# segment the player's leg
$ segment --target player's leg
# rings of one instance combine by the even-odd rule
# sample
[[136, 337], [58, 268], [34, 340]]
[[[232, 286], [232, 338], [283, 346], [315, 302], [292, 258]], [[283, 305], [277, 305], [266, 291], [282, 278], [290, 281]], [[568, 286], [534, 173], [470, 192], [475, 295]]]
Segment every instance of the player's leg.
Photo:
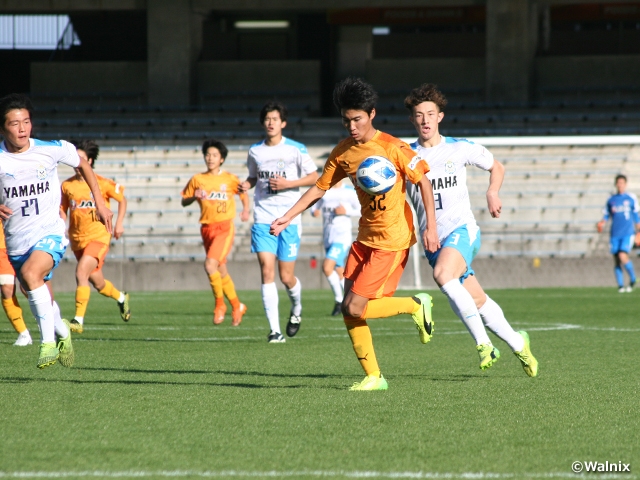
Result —
[[75, 314], [70, 323], [71, 329], [74, 333], [82, 333], [83, 329], [84, 319], [90, 298], [91, 291], [89, 278], [91, 274], [98, 266], [98, 259], [91, 255], [85, 253], [85, 249], [74, 251], [78, 262], [76, 268], [76, 283], [77, 285], [75, 295]]
[[291, 307], [286, 332], [289, 337], [295, 336], [300, 328], [302, 307], [301, 298], [302, 289], [300, 280], [295, 275], [295, 264], [300, 244], [300, 231], [298, 225], [289, 225], [278, 237], [278, 247], [277, 252], [279, 276], [286, 289], [288, 295], [291, 302]]
[[29, 331], [24, 321], [22, 310], [18, 303], [15, 293], [15, 277], [11, 274], [0, 274], [0, 286], [2, 306], [11, 324], [18, 334], [18, 337], [13, 345], [18, 346], [26, 346], [32, 344], [32, 339]]
[[232, 326], [239, 326], [245, 313], [248, 310], [245, 304], [241, 303], [236, 292], [234, 283], [232, 278], [228, 272], [226, 262], [219, 265], [218, 270], [222, 278], [222, 286], [224, 295], [229, 301], [232, 307]]
[[613, 256], [614, 264], [614, 273], [618, 288], [619, 293], [625, 293], [622, 265], [619, 255], [621, 244], [620, 238], [616, 237], [610, 237], [610, 251]]
[[219, 261], [214, 258], [206, 257], [204, 264], [205, 272], [207, 273], [215, 301], [213, 320], [213, 325], [220, 325], [224, 320], [224, 318], [227, 308], [224, 302], [224, 294], [222, 284], [222, 278], [218, 269], [219, 265]]
[[207, 258], [205, 262], [205, 269], [207, 272], [215, 299], [215, 306], [213, 323], [217, 325], [223, 322], [227, 308], [224, 299], [224, 291], [222, 277], [219, 266], [226, 261], [226, 257], [230, 252], [233, 245], [234, 233], [234, 228], [233, 221], [222, 222], [203, 226], [203, 239], [205, 236], [205, 228], [210, 232], [206, 234], [209, 238], [207, 252]]
[[626, 243], [618, 254], [620, 262], [626, 271], [629, 277], [629, 286], [625, 290], [627, 292], [631, 292], [636, 282], [636, 277], [633, 264], [629, 257], [629, 253], [633, 247], [635, 238], [635, 236], [633, 235], [627, 238]]
[[276, 255], [278, 243], [277, 238], [269, 234], [269, 225], [265, 224], [254, 224], [251, 229], [251, 249], [252, 253], [257, 253], [261, 274], [261, 290], [263, 306], [265, 311], [270, 328], [270, 332], [268, 338], [268, 343], [284, 343], [285, 339], [281, 332], [279, 319], [278, 302], [279, 304], [278, 291], [275, 282]]
[[340, 244], [332, 244], [326, 251], [326, 256], [323, 265], [323, 272], [326, 277], [334, 296], [334, 307], [331, 315], [334, 316], [341, 314], [342, 302], [344, 297], [342, 275], [345, 257], [347, 252], [345, 246]]

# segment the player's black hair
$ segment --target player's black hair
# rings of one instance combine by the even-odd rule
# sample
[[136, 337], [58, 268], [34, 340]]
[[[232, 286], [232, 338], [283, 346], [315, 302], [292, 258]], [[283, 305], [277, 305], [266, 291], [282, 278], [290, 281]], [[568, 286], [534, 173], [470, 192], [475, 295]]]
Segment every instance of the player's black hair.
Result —
[[274, 111], [279, 111], [280, 118], [284, 123], [287, 119], [288, 111], [286, 106], [282, 103], [278, 101], [268, 101], [262, 108], [260, 112], [260, 123], [263, 124], [267, 114]]
[[202, 149], [202, 153], [205, 157], [208, 149], [212, 147], [217, 149], [219, 152], [224, 162], [228, 154], [228, 148], [222, 142], [215, 139], [208, 139], [203, 142]]
[[619, 179], [623, 179], [626, 183], [627, 181], [627, 177], [623, 174], [618, 174], [615, 178], [615, 182], [616, 184]]
[[0, 98], [0, 113], [2, 116], [2, 123], [1, 127], [4, 128], [4, 124], [6, 120], [6, 114], [10, 111], [16, 109], [25, 109], [29, 112], [29, 116], [32, 117], [33, 112], [33, 108], [32, 104], [30, 100], [26, 95], [13, 93]]
[[420, 87], [413, 89], [405, 99], [404, 102], [404, 106], [412, 112], [412, 108], [424, 102], [431, 102], [435, 103], [441, 113], [448, 103], [446, 98], [442, 92], [438, 88], [436, 84], [424, 83]]
[[91, 140], [72, 140], [71, 143], [75, 146], [77, 150], [82, 150], [87, 154], [88, 159], [93, 160], [90, 163], [93, 168], [99, 154], [99, 146], [95, 141]]
[[378, 95], [372, 85], [359, 78], [353, 77], [349, 77], [337, 83], [333, 92], [333, 101], [335, 106], [340, 113], [344, 110], [361, 110], [370, 114], [376, 106]]

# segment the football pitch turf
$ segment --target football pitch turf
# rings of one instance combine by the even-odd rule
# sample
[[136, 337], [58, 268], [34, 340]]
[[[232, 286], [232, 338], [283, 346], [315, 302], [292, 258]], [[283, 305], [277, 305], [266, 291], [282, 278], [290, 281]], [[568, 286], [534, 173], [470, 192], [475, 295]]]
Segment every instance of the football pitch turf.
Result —
[[[132, 320], [124, 325], [114, 302], [93, 292], [84, 334], [74, 336], [76, 363], [70, 370], [58, 364], [40, 371], [36, 367], [38, 346], [12, 347], [16, 336], [6, 319], [0, 329], [0, 400], [3, 413], [0, 440], [0, 478], [202, 478], [460, 478], [607, 478], [636, 479], [640, 470], [640, 314], [640, 292], [619, 295], [615, 289], [513, 289], [490, 292], [515, 328], [528, 330], [540, 368], [538, 378], [528, 378], [506, 344], [492, 336], [502, 355], [496, 366], [481, 372], [473, 342], [441, 293], [434, 292], [435, 335], [430, 343], [422, 346], [409, 315], [370, 321], [379, 362], [389, 385], [389, 391], [351, 392], [346, 388], [363, 377], [341, 318], [328, 316], [334, 304], [329, 291], [303, 291], [303, 320], [299, 334], [284, 344], [266, 344], [268, 328], [258, 292], [239, 292], [250, 310], [239, 328], [231, 328], [229, 317], [220, 327], [211, 325], [212, 296], [207, 292], [131, 293]], [[629, 463], [631, 473], [572, 473], [573, 462]], [[68, 317], [74, 309], [72, 294], [57, 294], [58, 302]], [[20, 299], [36, 344], [39, 336], [25, 299]], [[289, 312], [289, 300], [281, 290], [280, 305], [281, 319]]]

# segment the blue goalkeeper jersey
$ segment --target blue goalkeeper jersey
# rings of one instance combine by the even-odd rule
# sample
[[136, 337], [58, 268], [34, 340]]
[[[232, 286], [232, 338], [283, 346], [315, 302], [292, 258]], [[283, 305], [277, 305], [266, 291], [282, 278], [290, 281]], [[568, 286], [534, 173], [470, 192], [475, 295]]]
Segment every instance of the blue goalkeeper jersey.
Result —
[[611, 229], [610, 233], [611, 237], [621, 237], [634, 235], [636, 231], [635, 225], [639, 223], [638, 206], [638, 202], [636, 196], [632, 194], [625, 193], [612, 195], [607, 202], [604, 212], [604, 220], [611, 218]]

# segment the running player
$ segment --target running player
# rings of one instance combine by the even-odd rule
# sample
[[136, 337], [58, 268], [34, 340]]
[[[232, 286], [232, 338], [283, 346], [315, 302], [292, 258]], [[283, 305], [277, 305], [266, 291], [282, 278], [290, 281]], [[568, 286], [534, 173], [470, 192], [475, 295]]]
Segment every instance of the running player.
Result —
[[[614, 179], [617, 193], [609, 198], [606, 205], [603, 218], [597, 225], [598, 232], [602, 232], [607, 221], [611, 218], [610, 243], [610, 251], [614, 258], [614, 272], [620, 293], [631, 292], [636, 282], [636, 277], [633, 264], [629, 257], [629, 253], [635, 244], [640, 244], [640, 232], [639, 207], [637, 197], [633, 194], [627, 192], [627, 179], [625, 175], [620, 174]], [[629, 285], [625, 288], [622, 267], [626, 270], [629, 277]]]
[[[433, 272], [434, 279], [448, 299], [453, 310], [461, 319], [476, 342], [481, 369], [489, 368], [500, 356], [498, 349], [493, 346], [484, 327], [488, 328], [509, 345], [530, 377], [537, 376], [538, 362], [530, 352], [528, 335], [525, 331], [515, 332], [507, 321], [500, 306], [485, 293], [476, 278], [471, 264], [481, 245], [480, 231], [472, 214], [466, 180], [466, 165], [473, 165], [490, 172], [489, 187], [486, 194], [489, 211], [494, 218], [500, 217], [501, 209], [499, 192], [504, 176], [504, 167], [488, 150], [467, 140], [441, 136], [439, 132], [439, 124], [444, 116], [443, 110], [447, 103], [443, 94], [431, 83], [412, 90], [405, 100], [405, 106], [410, 110], [410, 119], [415, 127], [419, 137], [411, 146], [430, 167], [428, 176], [433, 188], [438, 235], [441, 246], [436, 252], [425, 251]], [[408, 185], [408, 193], [418, 216], [421, 232], [429, 225], [421, 200], [420, 194], [414, 186]]]
[[398, 173], [396, 183], [390, 191], [383, 195], [371, 196], [356, 186], [362, 216], [359, 225], [358, 237], [351, 247], [345, 268], [345, 293], [342, 308], [345, 323], [356, 355], [367, 376], [362, 381], [354, 384], [349, 390], [386, 390], [388, 386], [379, 368], [367, 319], [388, 317], [403, 313], [413, 315], [422, 343], [427, 343], [432, 336], [431, 297], [424, 292], [412, 297], [393, 297], [409, 255], [409, 247], [416, 242], [412, 213], [405, 197], [407, 179], [420, 185], [425, 208], [428, 213], [430, 227], [423, 235], [424, 246], [430, 251], [436, 251], [439, 247], [435, 226], [434, 202], [431, 186], [425, 174], [429, 169], [427, 163], [418, 158], [406, 143], [373, 127], [377, 95], [372, 86], [357, 78], [350, 77], [338, 83], [333, 92], [334, 103], [350, 136], [335, 147], [327, 160], [321, 177], [289, 211], [272, 223], [271, 234], [278, 235], [300, 214], [315, 202], [321, 199], [330, 188], [348, 176], [354, 185], [357, 168], [365, 158], [374, 155], [386, 157], [395, 164]]
[[[62, 183], [60, 213], [63, 220], [69, 219], [69, 236], [72, 250], [78, 261], [76, 269], [76, 279], [77, 285], [75, 297], [76, 310], [74, 319], [69, 323], [73, 333], [83, 333], [84, 320], [90, 297], [90, 284], [102, 295], [113, 299], [117, 302], [122, 320], [128, 322], [131, 316], [128, 293], [117, 289], [109, 280], [105, 279], [102, 268], [110, 246], [111, 235], [96, 215], [96, 207], [91, 190], [83, 177], [80, 168], [75, 168], [76, 174]], [[124, 232], [123, 222], [125, 218], [127, 203], [124, 193], [124, 187], [109, 179], [96, 175], [99, 187], [106, 206], [110, 208], [110, 199], [115, 200], [118, 204], [118, 213], [113, 232], [114, 238], [119, 239]], [[93, 170], [99, 153], [99, 147], [94, 141], [84, 140], [75, 144], [79, 156], [87, 162]]]
[[311, 207], [310, 212], [315, 216], [323, 215], [323, 242], [325, 250], [325, 258], [323, 264], [323, 271], [334, 294], [335, 303], [331, 315], [336, 316], [342, 313], [344, 278], [344, 267], [347, 254], [352, 242], [352, 227], [351, 216], [360, 215], [360, 205], [355, 189], [349, 184], [342, 185], [332, 188], [316, 203]]
[[260, 121], [265, 129], [266, 139], [250, 148], [247, 161], [249, 172], [248, 178], [241, 185], [241, 191], [246, 192], [255, 186], [254, 224], [251, 231], [252, 252], [257, 254], [261, 270], [263, 304], [270, 327], [268, 343], [285, 343], [280, 327], [277, 288], [275, 282], [276, 259], [280, 278], [285, 286], [292, 305], [286, 329], [287, 335], [291, 337], [296, 335], [300, 327], [302, 306], [301, 301], [301, 281], [294, 275], [295, 264], [300, 244], [301, 230], [300, 219], [296, 219], [278, 238], [269, 235], [270, 224], [290, 208], [300, 197], [300, 187], [313, 185], [317, 179], [317, 168], [304, 145], [283, 136], [282, 132], [287, 123], [287, 108], [279, 102], [270, 102], [265, 104], [260, 113]]
[[[32, 108], [30, 100], [24, 95], [12, 94], [0, 99], [0, 131], [5, 139], [0, 145], [0, 217], [3, 221], [8, 255], [20, 281], [27, 293], [31, 310], [40, 327], [41, 341], [37, 366], [43, 368], [54, 364], [59, 359], [61, 364], [68, 367], [72, 365], [75, 357], [68, 324], [62, 321], [48, 284], [53, 272], [63, 255], [68, 242], [65, 236], [65, 225], [59, 214], [60, 194], [57, 166], [60, 162], [80, 170], [95, 197], [97, 218], [105, 222], [107, 230], [111, 231], [112, 212], [107, 208], [100, 194], [98, 183], [90, 166], [85, 160], [79, 157], [74, 146], [66, 141], [46, 142], [30, 138], [32, 127], [31, 120]], [[56, 334], [59, 340], [56, 344]]]
[[32, 344], [32, 339], [24, 321], [22, 310], [18, 303], [16, 295], [15, 272], [8, 258], [4, 233], [4, 229], [0, 227], [0, 287], [2, 306], [10, 322], [18, 334], [18, 337], [14, 344], [16, 346], [26, 346]]
[[[233, 282], [226, 269], [226, 258], [233, 245], [235, 231], [234, 220], [236, 213], [234, 195], [239, 193], [238, 188], [240, 181], [237, 176], [222, 170], [221, 166], [227, 157], [228, 150], [224, 144], [216, 140], [206, 140], [201, 147], [207, 171], [196, 175], [191, 178], [182, 193], [182, 205], [185, 207], [197, 201], [201, 210], [200, 220], [202, 237], [206, 254], [205, 267], [215, 299], [213, 323], [217, 325], [223, 322], [227, 308], [224, 302], [225, 294], [232, 306], [232, 326], [238, 326], [248, 308], [238, 299]], [[247, 194], [240, 194], [243, 207], [240, 217], [244, 223], [249, 217], [249, 203]]]

